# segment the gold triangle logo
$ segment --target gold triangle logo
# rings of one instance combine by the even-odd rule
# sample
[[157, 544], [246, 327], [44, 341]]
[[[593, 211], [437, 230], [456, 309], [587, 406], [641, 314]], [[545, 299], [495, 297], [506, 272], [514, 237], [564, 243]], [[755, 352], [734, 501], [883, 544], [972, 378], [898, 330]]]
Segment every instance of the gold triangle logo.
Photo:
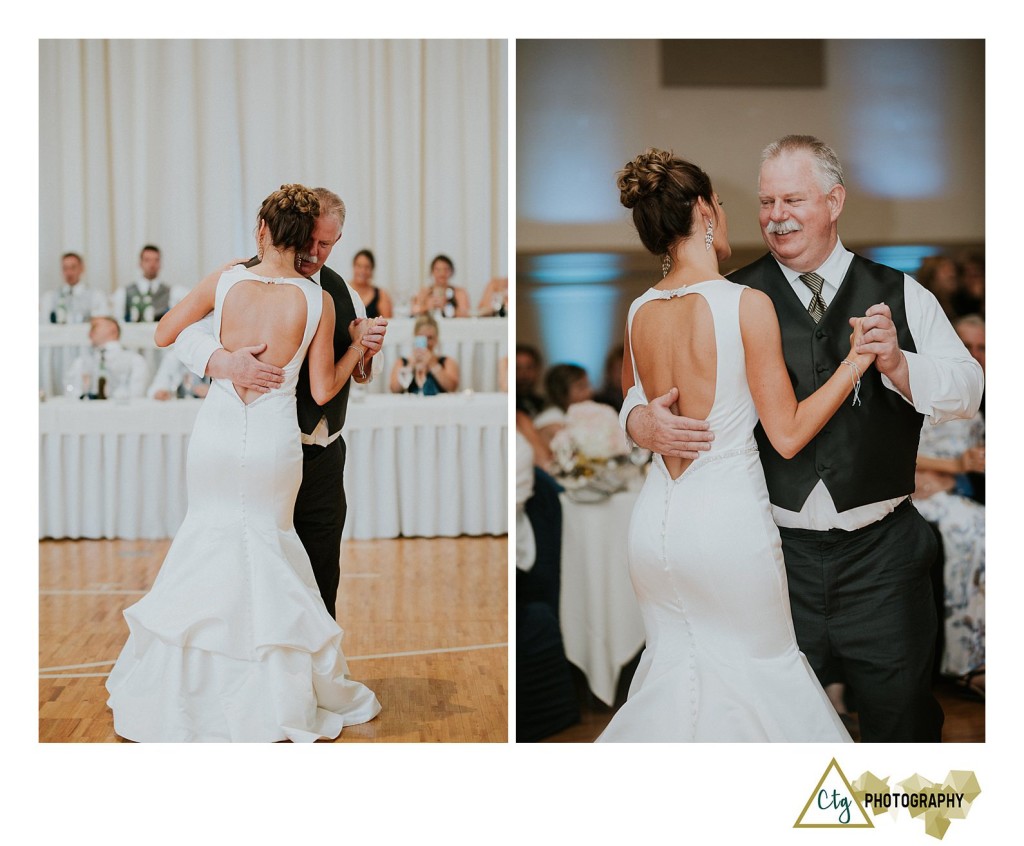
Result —
[[794, 824], [794, 828], [873, 828], [873, 823], [856, 797], [850, 783], [833, 757], [810, 795], [802, 811]]

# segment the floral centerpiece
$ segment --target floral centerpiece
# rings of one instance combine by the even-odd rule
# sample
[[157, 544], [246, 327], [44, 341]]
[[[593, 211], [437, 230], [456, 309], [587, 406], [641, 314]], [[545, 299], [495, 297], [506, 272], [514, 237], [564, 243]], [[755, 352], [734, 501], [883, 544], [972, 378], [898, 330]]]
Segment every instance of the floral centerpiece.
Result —
[[570, 405], [566, 414], [565, 427], [555, 434], [550, 445], [556, 463], [564, 474], [574, 476], [591, 476], [614, 460], [629, 453], [627, 442], [618, 421], [618, 415], [610, 406], [592, 401], [585, 401]]

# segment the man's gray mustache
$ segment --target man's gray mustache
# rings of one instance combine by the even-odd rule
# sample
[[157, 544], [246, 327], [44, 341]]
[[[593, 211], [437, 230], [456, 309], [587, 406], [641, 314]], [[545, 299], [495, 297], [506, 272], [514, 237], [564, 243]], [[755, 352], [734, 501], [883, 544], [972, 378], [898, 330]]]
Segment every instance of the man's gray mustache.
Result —
[[781, 235], [802, 230], [802, 225], [794, 221], [782, 221], [784, 222], [769, 221], [766, 227], [767, 234]]

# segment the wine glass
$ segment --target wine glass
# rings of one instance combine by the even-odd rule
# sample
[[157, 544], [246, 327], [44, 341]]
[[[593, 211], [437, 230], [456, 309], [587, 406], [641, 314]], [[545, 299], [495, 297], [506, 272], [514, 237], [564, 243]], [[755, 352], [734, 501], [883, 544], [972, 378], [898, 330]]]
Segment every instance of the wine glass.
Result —
[[400, 368], [398, 374], [398, 379], [399, 383], [406, 392], [407, 392], [413, 381], [413, 366], [409, 363]]

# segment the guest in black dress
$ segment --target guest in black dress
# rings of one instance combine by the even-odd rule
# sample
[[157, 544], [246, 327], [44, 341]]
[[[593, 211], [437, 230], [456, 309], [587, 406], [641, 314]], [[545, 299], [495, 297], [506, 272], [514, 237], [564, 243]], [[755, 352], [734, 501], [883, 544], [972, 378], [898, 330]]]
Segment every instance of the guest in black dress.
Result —
[[375, 266], [375, 259], [373, 253], [368, 249], [362, 249], [353, 257], [353, 270], [351, 278], [351, 286], [359, 295], [366, 309], [367, 317], [371, 319], [380, 316], [390, 319], [393, 315], [393, 304], [388, 292], [379, 287], [375, 287], [372, 283]]
[[402, 357], [395, 363], [390, 376], [390, 390], [394, 393], [419, 393], [425, 396], [457, 391], [460, 377], [459, 366], [451, 356], [437, 356], [439, 334], [438, 325], [428, 313], [418, 317], [414, 325], [413, 350], [410, 358]]
[[412, 300], [412, 315], [431, 314], [441, 317], [467, 317], [471, 315], [467, 289], [451, 284], [451, 279], [454, 274], [454, 266], [452, 261], [447, 255], [439, 254], [432, 261], [430, 266], [431, 282], [419, 290]]

